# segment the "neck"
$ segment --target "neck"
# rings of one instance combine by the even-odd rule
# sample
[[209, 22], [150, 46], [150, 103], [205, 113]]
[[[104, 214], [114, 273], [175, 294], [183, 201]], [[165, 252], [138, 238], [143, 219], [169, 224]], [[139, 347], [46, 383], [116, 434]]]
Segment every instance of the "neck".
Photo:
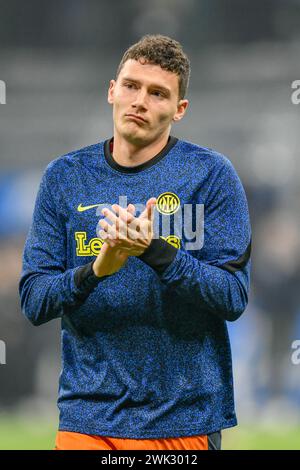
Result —
[[120, 165], [129, 167], [132, 166], [136, 166], [144, 163], [151, 159], [156, 155], [167, 145], [169, 134], [164, 134], [158, 139], [151, 143], [148, 143], [142, 146], [138, 146], [133, 144], [122, 138], [119, 134], [115, 132], [114, 137], [113, 152], [112, 152], [114, 160]]

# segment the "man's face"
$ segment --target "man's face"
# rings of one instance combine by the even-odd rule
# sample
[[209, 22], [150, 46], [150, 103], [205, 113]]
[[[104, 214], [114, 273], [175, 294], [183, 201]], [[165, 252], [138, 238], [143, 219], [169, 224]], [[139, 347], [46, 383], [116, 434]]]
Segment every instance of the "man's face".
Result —
[[188, 100], [179, 100], [179, 83], [178, 76], [174, 73], [162, 69], [159, 65], [147, 64], [143, 64], [136, 60], [129, 59], [124, 64], [116, 81], [111, 79], [108, 94], [108, 102], [113, 105], [113, 116], [115, 131], [129, 142], [135, 145], [145, 145], [154, 141], [163, 135], [169, 133], [172, 121], [177, 121], [182, 118], [188, 105]]

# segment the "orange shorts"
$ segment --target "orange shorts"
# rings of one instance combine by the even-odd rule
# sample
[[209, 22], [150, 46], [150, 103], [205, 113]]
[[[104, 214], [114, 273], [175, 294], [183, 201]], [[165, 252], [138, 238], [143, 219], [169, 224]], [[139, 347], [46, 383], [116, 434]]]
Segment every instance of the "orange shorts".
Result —
[[102, 436], [90, 435], [73, 432], [58, 431], [56, 437], [55, 450], [208, 450], [208, 439], [206, 435], [192, 436], [175, 438], [157, 439], [127, 439]]

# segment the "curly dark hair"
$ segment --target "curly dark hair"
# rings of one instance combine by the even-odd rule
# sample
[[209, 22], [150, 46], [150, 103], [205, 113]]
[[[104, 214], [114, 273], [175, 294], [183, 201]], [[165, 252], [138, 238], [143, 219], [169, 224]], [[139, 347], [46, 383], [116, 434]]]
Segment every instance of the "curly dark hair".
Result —
[[157, 34], [159, 35], [145, 35], [136, 43], [126, 50], [118, 67], [116, 77], [117, 78], [125, 62], [130, 59], [138, 60], [143, 58], [147, 63], [159, 65], [163, 69], [177, 74], [179, 81], [179, 100], [184, 98], [188, 88], [190, 73], [190, 62], [183, 50], [181, 44], [177, 41], [169, 37]]

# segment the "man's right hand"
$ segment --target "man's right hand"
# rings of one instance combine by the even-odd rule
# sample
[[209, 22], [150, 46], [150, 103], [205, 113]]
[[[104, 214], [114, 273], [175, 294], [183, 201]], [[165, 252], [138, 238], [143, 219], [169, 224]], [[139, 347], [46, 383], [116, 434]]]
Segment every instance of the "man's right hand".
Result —
[[124, 265], [128, 259], [128, 255], [120, 250], [120, 248], [116, 247], [111, 247], [106, 241], [102, 246], [99, 254], [93, 264], [93, 271], [97, 277], [101, 277], [113, 274], [119, 271]]

